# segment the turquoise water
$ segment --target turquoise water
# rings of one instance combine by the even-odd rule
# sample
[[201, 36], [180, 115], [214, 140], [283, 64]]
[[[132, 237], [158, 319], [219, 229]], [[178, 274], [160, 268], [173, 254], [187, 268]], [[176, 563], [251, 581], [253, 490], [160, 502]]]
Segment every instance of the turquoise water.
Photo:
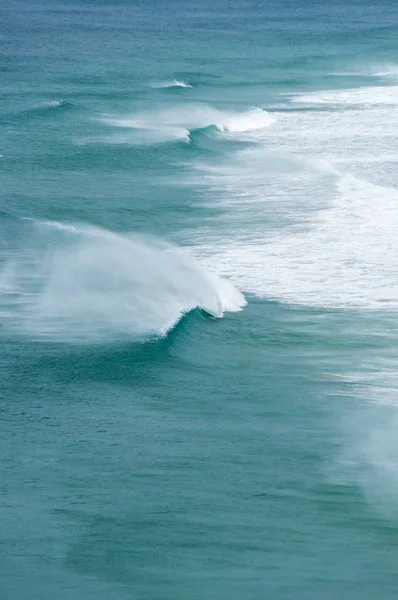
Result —
[[136, 600], [385, 599], [397, 597], [398, 462], [397, 415], [398, 377], [398, 119], [398, 8], [393, 2], [252, 2], [241, 0], [146, 2], [57, 1], [30, 2], [24, 0], [1, 5], [0, 269], [1, 529], [0, 592], [3, 600]]

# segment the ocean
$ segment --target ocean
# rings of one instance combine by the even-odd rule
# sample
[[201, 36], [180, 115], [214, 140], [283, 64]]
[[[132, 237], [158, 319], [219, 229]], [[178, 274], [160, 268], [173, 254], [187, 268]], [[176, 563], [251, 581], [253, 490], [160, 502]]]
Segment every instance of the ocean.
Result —
[[4, 0], [0, 6], [0, 191], [0, 596], [2, 600], [381, 600], [398, 597], [398, 5], [390, 0], [201, 0]]

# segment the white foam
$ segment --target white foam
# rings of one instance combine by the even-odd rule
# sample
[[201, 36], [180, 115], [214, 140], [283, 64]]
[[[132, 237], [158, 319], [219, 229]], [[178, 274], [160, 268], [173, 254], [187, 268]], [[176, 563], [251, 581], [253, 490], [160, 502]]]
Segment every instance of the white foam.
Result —
[[344, 176], [338, 181], [335, 201], [330, 208], [315, 213], [306, 227], [281, 229], [268, 232], [257, 228], [248, 240], [245, 232], [237, 231], [233, 241], [219, 239], [217, 251], [208, 250], [204, 265], [232, 278], [242, 289], [267, 298], [272, 298], [292, 303], [330, 307], [398, 308], [398, 191], [370, 184], [351, 176]]
[[232, 284], [203, 271], [189, 254], [174, 246], [155, 239], [129, 235], [120, 235], [96, 228], [58, 223], [45, 222], [32, 224], [36, 228], [34, 235], [26, 240], [26, 245], [10, 255], [0, 273], [0, 319], [3, 327], [36, 338], [64, 342], [96, 342], [123, 338], [132, 340], [155, 335], [164, 335], [188, 311], [200, 307], [217, 317], [221, 317], [225, 311], [239, 310], [246, 302]]
[[[338, 110], [291, 111], [281, 112], [273, 127], [267, 130], [266, 135], [256, 135], [257, 149], [239, 151], [226, 159], [214, 159], [208, 164], [197, 163], [192, 178], [195, 186], [202, 186], [206, 207], [216, 209], [217, 218], [196, 231], [197, 255], [205, 267], [232, 278], [240, 288], [263, 297], [299, 304], [343, 308], [350, 307], [397, 309], [398, 305], [398, 174], [397, 166], [398, 122], [394, 117], [395, 107], [387, 105], [370, 105], [346, 110], [343, 103]], [[310, 94], [311, 99], [323, 98], [332, 105], [336, 98], [345, 99], [352, 94], [352, 90]], [[390, 87], [380, 91], [388, 95]]]
[[[240, 288], [263, 297], [300, 304], [333, 307], [398, 308], [398, 192], [393, 186], [398, 184], [397, 170], [394, 166], [398, 136], [398, 126], [388, 107], [373, 107], [367, 110], [320, 112], [280, 113], [274, 126], [266, 132], [266, 147], [260, 135], [257, 149], [239, 151], [226, 160], [197, 165], [192, 177], [194, 184], [203, 188], [207, 206], [217, 208], [218, 221], [196, 231], [197, 254], [205, 267], [232, 278]], [[382, 181], [391, 185], [378, 185], [363, 178], [370, 177], [376, 182]]]

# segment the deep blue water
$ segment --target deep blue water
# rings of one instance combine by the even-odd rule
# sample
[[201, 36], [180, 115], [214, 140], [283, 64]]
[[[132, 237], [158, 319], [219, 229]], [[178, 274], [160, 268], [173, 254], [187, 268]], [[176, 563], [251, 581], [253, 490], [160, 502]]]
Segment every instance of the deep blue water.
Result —
[[392, 2], [213, 1], [22, 1], [0, 5], [0, 419], [0, 593], [3, 600], [126, 600], [395, 599], [397, 594], [398, 510], [398, 149], [398, 6]]

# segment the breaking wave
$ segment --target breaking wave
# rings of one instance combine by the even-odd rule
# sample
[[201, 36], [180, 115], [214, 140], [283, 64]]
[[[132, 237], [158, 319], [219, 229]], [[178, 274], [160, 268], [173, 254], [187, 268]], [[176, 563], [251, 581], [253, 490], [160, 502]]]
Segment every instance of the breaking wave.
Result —
[[274, 119], [264, 109], [256, 108], [242, 112], [222, 111], [207, 105], [184, 105], [162, 110], [143, 112], [130, 116], [105, 116], [102, 121], [111, 126], [132, 129], [137, 132], [137, 140], [141, 143], [157, 143], [179, 139], [189, 142], [191, 133], [196, 130], [211, 127], [215, 128], [220, 133], [237, 137], [244, 136], [253, 132], [261, 130], [270, 126]]
[[242, 294], [228, 281], [203, 271], [188, 253], [177, 247], [157, 239], [128, 234], [123, 235], [88, 226], [29, 221], [29, 235], [22, 236], [25, 241], [4, 252], [0, 269], [0, 321], [6, 331], [16, 332], [38, 339], [61, 342], [90, 343], [120, 339], [136, 340], [164, 336], [184, 314], [198, 307], [215, 317], [222, 317], [225, 311], [238, 311], [245, 303]]

